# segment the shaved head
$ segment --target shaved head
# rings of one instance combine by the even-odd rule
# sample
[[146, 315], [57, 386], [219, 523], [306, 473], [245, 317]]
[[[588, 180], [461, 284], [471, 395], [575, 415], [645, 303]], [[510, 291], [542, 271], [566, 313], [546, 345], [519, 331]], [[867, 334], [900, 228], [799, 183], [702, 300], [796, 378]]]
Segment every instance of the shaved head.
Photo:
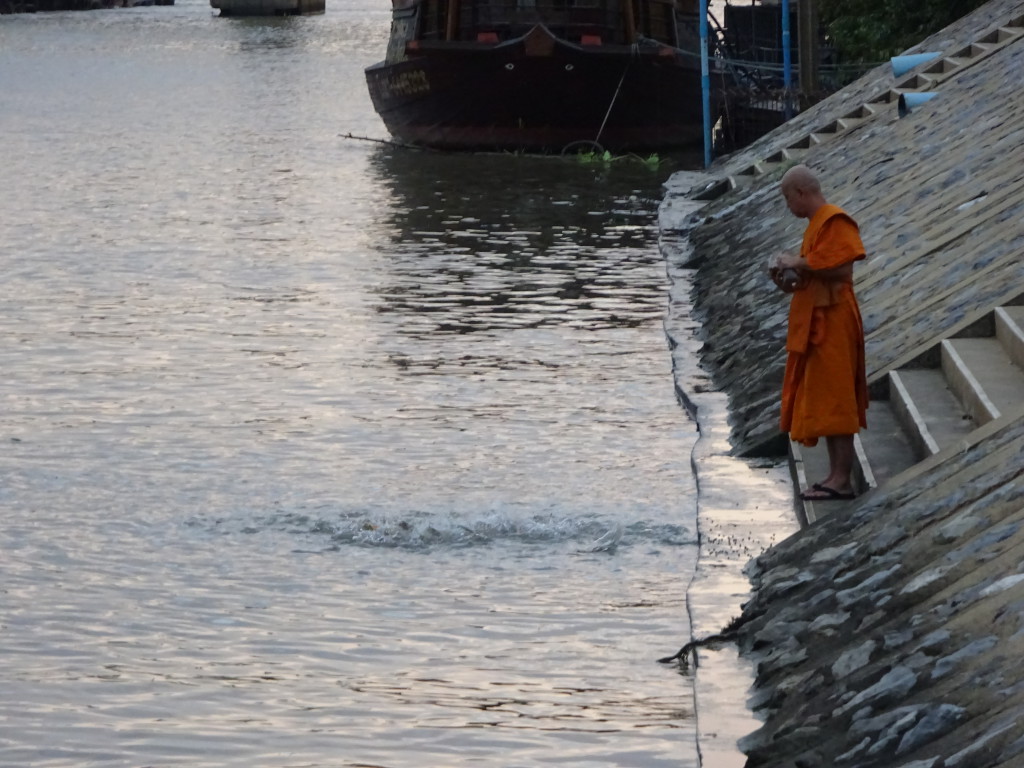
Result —
[[817, 177], [806, 165], [799, 164], [793, 167], [788, 170], [783, 177], [781, 183], [783, 190], [792, 189], [815, 194], [821, 194], [821, 187]]
[[783, 177], [781, 183], [781, 192], [791, 213], [800, 218], [810, 218], [821, 206], [826, 204], [817, 176], [805, 165], [796, 165], [788, 170]]

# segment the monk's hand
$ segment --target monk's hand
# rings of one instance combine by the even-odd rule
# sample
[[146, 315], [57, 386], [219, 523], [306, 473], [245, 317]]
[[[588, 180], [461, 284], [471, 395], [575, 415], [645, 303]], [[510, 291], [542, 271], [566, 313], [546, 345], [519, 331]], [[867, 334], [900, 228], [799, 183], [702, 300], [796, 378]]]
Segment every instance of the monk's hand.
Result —
[[771, 278], [780, 289], [787, 293], [791, 293], [796, 290], [800, 283], [800, 272], [791, 264], [792, 256], [788, 254], [780, 254], [774, 258], [769, 267], [769, 274]]

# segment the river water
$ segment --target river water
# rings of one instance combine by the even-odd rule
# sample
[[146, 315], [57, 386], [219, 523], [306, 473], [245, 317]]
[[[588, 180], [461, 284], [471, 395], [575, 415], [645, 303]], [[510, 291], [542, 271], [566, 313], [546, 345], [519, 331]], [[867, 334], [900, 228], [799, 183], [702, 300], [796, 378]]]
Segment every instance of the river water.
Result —
[[385, 49], [389, 12], [385, 0], [332, 0], [324, 16], [277, 20], [221, 19], [201, 0], [167, 7], [0, 17], [0, 356], [0, 764], [7, 766], [695, 766], [692, 680], [653, 662], [690, 637], [684, 596], [695, 560], [695, 489], [688, 462], [696, 432], [676, 402], [664, 329], [667, 277], [657, 246], [656, 211], [668, 173], [628, 159], [599, 164], [509, 155], [454, 156], [411, 152], [348, 137], [386, 138], [361, 76]]

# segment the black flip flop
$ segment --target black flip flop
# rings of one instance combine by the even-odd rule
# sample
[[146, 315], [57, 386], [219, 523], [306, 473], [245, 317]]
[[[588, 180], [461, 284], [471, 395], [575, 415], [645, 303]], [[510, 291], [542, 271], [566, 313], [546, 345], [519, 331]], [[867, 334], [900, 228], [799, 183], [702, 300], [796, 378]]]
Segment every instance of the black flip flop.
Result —
[[[808, 501], [844, 501], [856, 498], [856, 493], [844, 493], [829, 487], [818, 484], [814, 484], [811, 488], [800, 493], [801, 500]], [[816, 495], [808, 495], [817, 493], [824, 494], [820, 496]]]

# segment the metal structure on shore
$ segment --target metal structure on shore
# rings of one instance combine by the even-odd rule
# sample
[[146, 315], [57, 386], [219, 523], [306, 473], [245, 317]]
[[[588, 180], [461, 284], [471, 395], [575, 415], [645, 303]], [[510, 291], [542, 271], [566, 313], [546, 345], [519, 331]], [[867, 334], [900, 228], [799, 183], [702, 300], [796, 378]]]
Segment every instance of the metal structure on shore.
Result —
[[716, 148], [730, 152], [743, 147], [845, 85], [863, 72], [866, 66], [844, 67], [839, 64], [835, 51], [827, 41], [818, 20], [815, 2], [793, 2], [783, 0], [777, 3], [726, 4], [721, 22], [712, 13], [710, 17], [716, 28], [716, 55], [727, 78], [722, 87], [722, 119], [715, 136]]

